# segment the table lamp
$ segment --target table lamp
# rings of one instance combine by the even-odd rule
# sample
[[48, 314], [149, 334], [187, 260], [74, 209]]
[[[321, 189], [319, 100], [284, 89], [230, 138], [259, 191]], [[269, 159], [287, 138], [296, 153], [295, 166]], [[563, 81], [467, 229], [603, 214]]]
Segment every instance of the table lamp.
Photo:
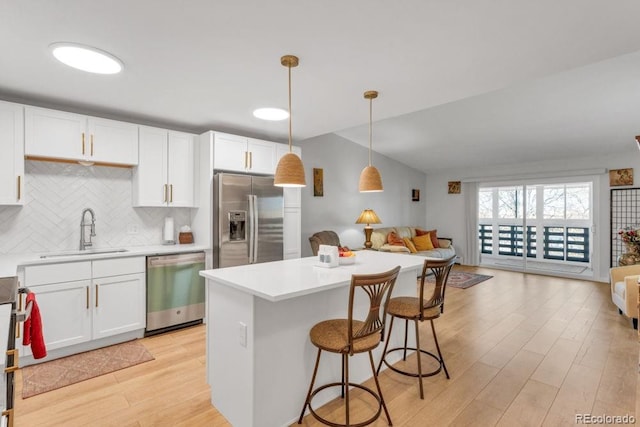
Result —
[[365, 235], [365, 248], [369, 250], [372, 246], [371, 238], [372, 232], [372, 228], [369, 224], [380, 224], [381, 222], [379, 218], [376, 214], [372, 209], [364, 209], [356, 221], [356, 224], [366, 224], [364, 229]]

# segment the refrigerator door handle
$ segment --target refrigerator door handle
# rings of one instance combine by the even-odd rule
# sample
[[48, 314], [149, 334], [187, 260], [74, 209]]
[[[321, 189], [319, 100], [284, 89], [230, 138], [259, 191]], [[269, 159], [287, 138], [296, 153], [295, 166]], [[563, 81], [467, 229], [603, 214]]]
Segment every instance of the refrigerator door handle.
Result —
[[255, 210], [254, 203], [254, 198], [253, 194], [248, 196], [249, 206], [249, 216], [248, 220], [249, 230], [249, 264], [254, 263], [255, 261], [254, 256], [254, 252], [255, 236], [256, 232], [254, 226], [254, 214], [255, 216], [254, 208]]
[[253, 226], [254, 232], [253, 239], [254, 237], [253, 248], [253, 258], [254, 262], [258, 262], [258, 229], [259, 231], [258, 224], [259, 215], [258, 208], [258, 201], [256, 195], [252, 195], [253, 201]]

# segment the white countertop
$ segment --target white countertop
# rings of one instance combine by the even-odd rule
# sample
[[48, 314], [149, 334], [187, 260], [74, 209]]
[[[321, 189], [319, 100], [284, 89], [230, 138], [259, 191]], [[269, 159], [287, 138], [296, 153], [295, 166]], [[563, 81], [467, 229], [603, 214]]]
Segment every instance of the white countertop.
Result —
[[[92, 249], [88, 249], [85, 253], [81, 254], [73, 253], [78, 251], [69, 251], [69, 255], [58, 256], [40, 257], [44, 255], [61, 254], [68, 251], [45, 253], [11, 254], [0, 255], [0, 277], [6, 277], [15, 276], [19, 266], [52, 264], [88, 260], [129, 257], [136, 256], [147, 256], [164, 254], [202, 251], [210, 249], [204, 245], [190, 244], [177, 244], [173, 245], [160, 245], [131, 247], [121, 248], [127, 250], [122, 252], [100, 253], [92, 253]], [[120, 248], [104, 248], [93, 248], [93, 250], [99, 250], [122, 249]]]
[[232, 267], [201, 271], [201, 276], [273, 302], [279, 301], [345, 285], [350, 283], [352, 274], [368, 274], [385, 272], [394, 268], [399, 265], [402, 271], [421, 268], [425, 258], [386, 252], [370, 251], [357, 251], [355, 264], [328, 268], [317, 266], [317, 257], [312, 257]]

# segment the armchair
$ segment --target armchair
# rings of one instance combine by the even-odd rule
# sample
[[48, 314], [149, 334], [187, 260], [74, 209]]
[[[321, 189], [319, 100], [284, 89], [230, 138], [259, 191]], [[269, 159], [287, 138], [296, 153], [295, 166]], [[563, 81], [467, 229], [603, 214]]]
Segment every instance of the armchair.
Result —
[[618, 308], [619, 313], [631, 318], [634, 329], [638, 329], [638, 280], [640, 276], [640, 264], [610, 268], [610, 281], [612, 301]]
[[325, 231], [314, 233], [309, 239], [313, 254], [315, 257], [318, 253], [319, 247], [320, 244], [335, 246], [340, 246], [340, 241], [338, 235], [333, 231]]

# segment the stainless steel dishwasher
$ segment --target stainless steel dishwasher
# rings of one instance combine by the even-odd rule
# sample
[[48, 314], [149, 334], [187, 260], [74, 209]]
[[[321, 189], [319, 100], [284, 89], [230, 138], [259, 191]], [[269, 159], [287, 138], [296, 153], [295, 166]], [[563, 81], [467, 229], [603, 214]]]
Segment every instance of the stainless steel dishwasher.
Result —
[[175, 254], [147, 257], [147, 318], [146, 331], [147, 335], [158, 333], [202, 322], [205, 314], [205, 280], [198, 272], [205, 269], [205, 256], [204, 252], [191, 253]]

